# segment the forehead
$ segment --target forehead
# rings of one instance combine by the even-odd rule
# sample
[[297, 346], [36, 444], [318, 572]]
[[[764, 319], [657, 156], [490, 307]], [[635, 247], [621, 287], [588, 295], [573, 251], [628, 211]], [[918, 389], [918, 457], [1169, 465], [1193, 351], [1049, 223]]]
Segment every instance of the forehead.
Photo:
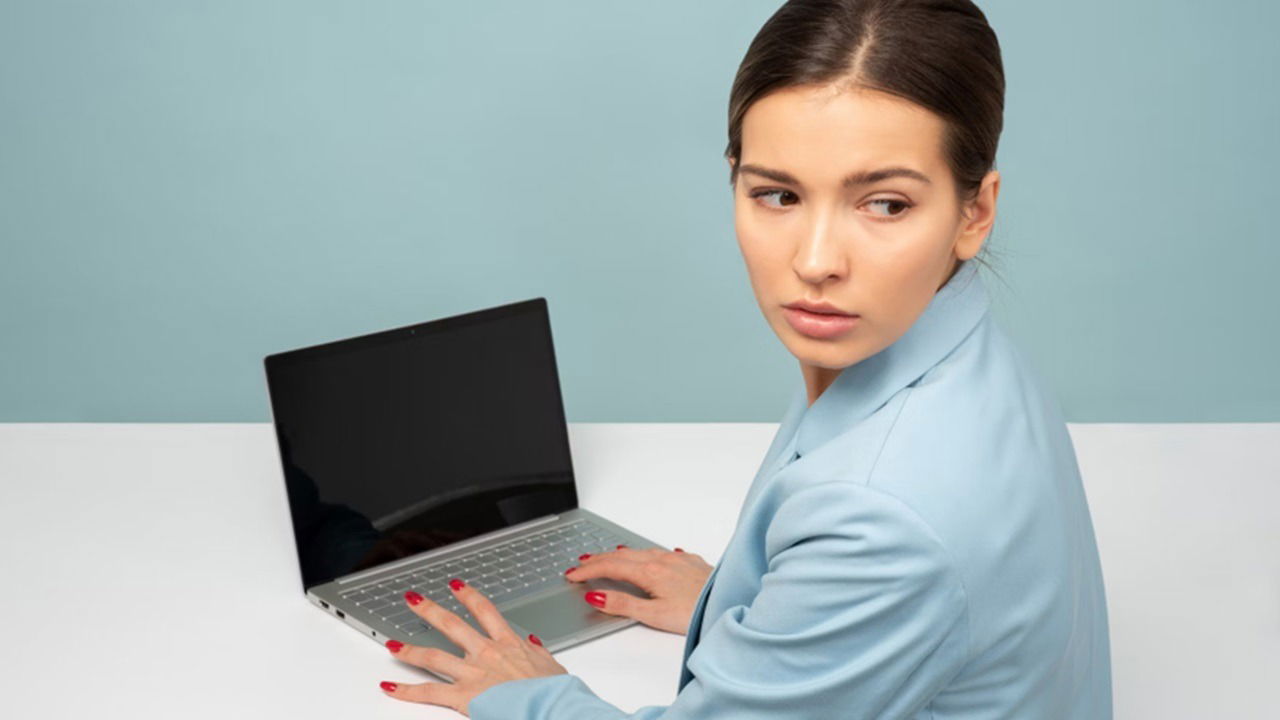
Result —
[[942, 150], [942, 138], [945, 124], [941, 117], [920, 106], [887, 93], [861, 88], [841, 88], [834, 85], [788, 87], [771, 92], [753, 103], [742, 120], [742, 163], [756, 163], [789, 171], [801, 177], [835, 179], [854, 169], [900, 164], [919, 169], [934, 178], [945, 165]]

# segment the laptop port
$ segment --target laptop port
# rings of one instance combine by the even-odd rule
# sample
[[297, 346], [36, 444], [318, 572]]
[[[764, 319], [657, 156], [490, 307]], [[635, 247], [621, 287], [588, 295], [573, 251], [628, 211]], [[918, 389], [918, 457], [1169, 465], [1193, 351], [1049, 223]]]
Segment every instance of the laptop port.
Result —
[[325, 609], [329, 609], [329, 605], [326, 601], [320, 600], [319, 602], [321, 606]]
[[345, 618], [345, 614], [340, 610], [336, 610], [335, 608], [335, 611], [336, 615], [340, 618]]

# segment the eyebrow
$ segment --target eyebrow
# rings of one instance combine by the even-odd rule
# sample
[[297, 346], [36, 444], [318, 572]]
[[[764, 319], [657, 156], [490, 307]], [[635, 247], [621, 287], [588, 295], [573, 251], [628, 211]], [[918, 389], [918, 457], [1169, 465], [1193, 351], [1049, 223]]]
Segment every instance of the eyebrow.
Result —
[[[899, 166], [855, 172], [845, 177], [842, 182], [842, 187], [849, 188], [869, 184], [896, 177], [903, 177], [918, 180], [928, 184], [932, 184], [930, 179], [922, 173], [913, 169]], [[791, 175], [783, 171], [771, 169], [752, 164], [744, 164], [739, 168], [739, 172], [755, 174], [774, 181], [797, 186], [802, 185]]]

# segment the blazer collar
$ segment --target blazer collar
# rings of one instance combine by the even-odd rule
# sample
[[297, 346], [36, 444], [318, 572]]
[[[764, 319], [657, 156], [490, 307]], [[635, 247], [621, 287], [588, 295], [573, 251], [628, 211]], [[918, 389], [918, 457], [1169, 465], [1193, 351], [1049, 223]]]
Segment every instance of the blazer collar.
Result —
[[[990, 302], [983, 280], [977, 272], [977, 263], [964, 261], [946, 284], [937, 291], [926, 308], [904, 335], [878, 353], [842, 370], [835, 380], [801, 416], [796, 434], [795, 452], [803, 456], [874, 413], [900, 390], [912, 384], [949, 354], [968, 336], [989, 309]], [[802, 403], [807, 402], [807, 395], [802, 384]]]

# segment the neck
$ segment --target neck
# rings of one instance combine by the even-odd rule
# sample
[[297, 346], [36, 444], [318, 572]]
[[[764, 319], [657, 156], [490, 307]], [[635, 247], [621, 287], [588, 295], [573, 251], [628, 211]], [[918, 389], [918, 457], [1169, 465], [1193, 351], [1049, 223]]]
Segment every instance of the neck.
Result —
[[812, 406], [818, 397], [832, 384], [843, 368], [832, 369], [819, 366], [806, 365], [802, 363], [801, 370], [806, 385], [808, 398], [808, 405]]

